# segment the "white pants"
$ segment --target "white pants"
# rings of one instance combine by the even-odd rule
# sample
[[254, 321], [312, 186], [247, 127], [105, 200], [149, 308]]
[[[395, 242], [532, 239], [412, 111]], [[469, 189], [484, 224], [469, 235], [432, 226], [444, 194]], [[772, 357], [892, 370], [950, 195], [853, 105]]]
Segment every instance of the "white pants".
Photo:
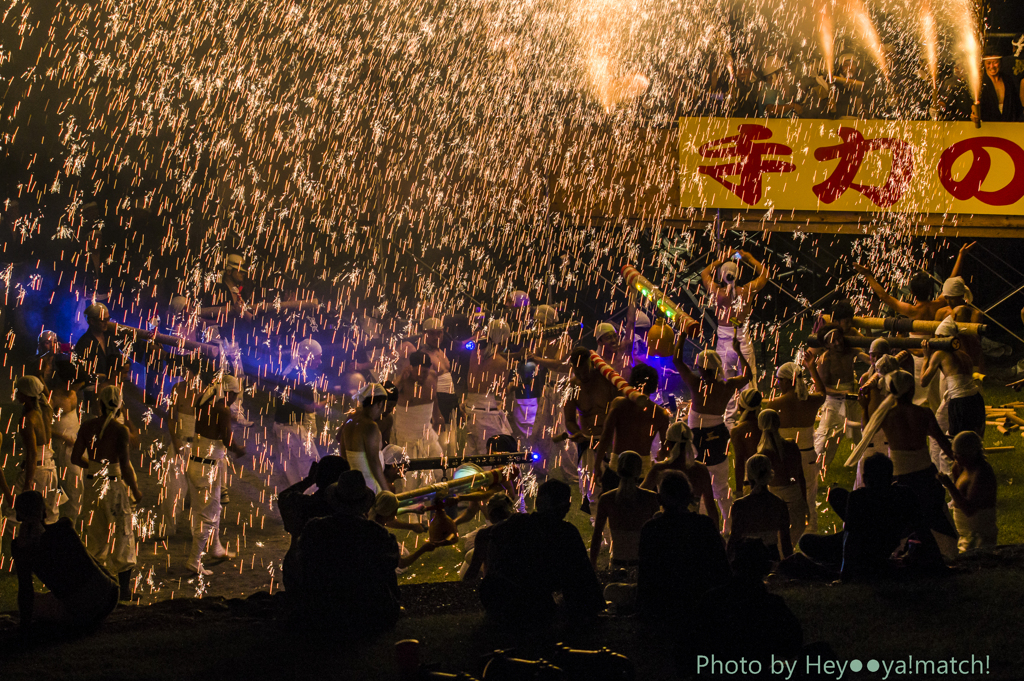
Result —
[[288, 486], [294, 485], [305, 477], [312, 462], [317, 459], [315, 446], [312, 434], [305, 424], [289, 425], [275, 422], [273, 428], [277, 442], [276, 448]]
[[[403, 447], [406, 455], [411, 459], [441, 457], [443, 452], [437, 432], [433, 428], [431, 421], [435, 404], [431, 403], [407, 407], [399, 406], [394, 410], [394, 425], [392, 430], [391, 443]], [[431, 485], [436, 479], [435, 471], [426, 470], [424, 471], [406, 472], [405, 478], [399, 486], [403, 492]]]
[[815, 450], [825, 469], [832, 463], [843, 435], [851, 438], [855, 443], [860, 441], [860, 427], [847, 426], [847, 421], [858, 423], [861, 421], [861, 409], [859, 404], [841, 397], [828, 396], [820, 412], [820, 421], [815, 434]]
[[806, 529], [807, 506], [805, 498], [801, 496], [798, 483], [781, 486], [769, 485], [769, 491], [786, 502], [790, 520], [790, 535], [794, 548]]
[[[43, 497], [46, 523], [51, 524], [57, 521], [59, 517], [59, 508], [64, 498], [59, 482], [58, 472], [53, 459], [48, 456], [43, 462], [35, 466], [33, 478], [34, 487]], [[11, 491], [16, 495], [24, 491], [27, 482], [24, 469], [20, 468]]]
[[531, 441], [534, 425], [536, 421], [538, 409], [538, 398], [524, 398], [515, 400], [510, 422], [512, 434], [518, 441], [521, 448], [526, 449]]
[[184, 508], [184, 502], [188, 484], [187, 477], [188, 455], [191, 451], [191, 443], [185, 443], [183, 455], [175, 452], [172, 445], [160, 460], [159, 480], [160, 488], [158, 500], [159, 506], [158, 526], [157, 530], [158, 536], [175, 537], [177, 530], [177, 522], [178, 512]]
[[223, 459], [219, 459], [217, 464], [208, 464], [190, 460], [187, 471], [187, 478], [191, 508], [192, 544], [186, 564], [191, 568], [197, 568], [204, 553], [210, 545], [215, 553], [223, 553], [219, 532], [221, 512], [222, 466], [226, 465]]
[[85, 543], [88, 551], [96, 561], [114, 575], [136, 566], [137, 556], [134, 528], [134, 509], [130, 499], [130, 490], [118, 474], [113, 480], [99, 474], [99, 468], [94, 464], [91, 468], [95, 477], [86, 476], [83, 495], [82, 519], [86, 529]]
[[566, 438], [555, 443], [554, 438], [566, 434], [560, 394], [553, 385], [546, 385], [538, 404], [531, 440], [530, 447], [542, 455], [542, 467], [546, 472], [555, 473], [571, 486], [577, 484], [579, 477], [579, 462], [575, 443]]
[[[740, 350], [749, 365], [756, 379], [756, 367], [752, 345], [749, 337], [749, 333], [745, 327], [738, 329], [730, 326], [718, 325], [716, 351], [722, 359], [725, 378], [731, 378], [743, 374], [743, 367], [740, 357], [732, 346], [732, 341], [738, 334]], [[734, 417], [737, 410], [738, 392], [732, 395], [724, 413], [726, 424], [730, 429], [736, 425]]]
[[487, 440], [493, 436], [502, 434], [511, 435], [512, 430], [505, 412], [499, 409], [490, 410], [474, 408], [466, 408], [466, 455], [487, 455]]
[[729, 480], [729, 459], [727, 458], [720, 463], [706, 468], [710, 474], [713, 493], [718, 506], [724, 529], [723, 533], [727, 535], [731, 533], [731, 507], [733, 502]]
[[[74, 447], [55, 435], [51, 441], [54, 459], [57, 469], [59, 485], [67, 499], [61, 507], [61, 515], [68, 518], [77, 528], [81, 513], [84, 488], [84, 470], [71, 462], [71, 454]], [[64, 415], [53, 427], [55, 434], [58, 430], [71, 439], [76, 439], [79, 428], [77, 413]]]

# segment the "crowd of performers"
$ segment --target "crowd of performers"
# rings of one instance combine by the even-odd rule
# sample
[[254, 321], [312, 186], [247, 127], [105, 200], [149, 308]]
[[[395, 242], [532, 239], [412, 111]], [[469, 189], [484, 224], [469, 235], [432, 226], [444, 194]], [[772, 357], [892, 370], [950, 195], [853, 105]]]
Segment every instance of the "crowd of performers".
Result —
[[[926, 274], [912, 278], [912, 302], [894, 298], [860, 265], [863, 281], [892, 312], [925, 326], [910, 326], [919, 348], [905, 338], [867, 337], [856, 327], [852, 305], [842, 300], [819, 318], [810, 345], [766, 377], [759, 372], [747, 321], [771, 272], [748, 251], [727, 249], [701, 272], [702, 286], [718, 323], [713, 343], [694, 332], [701, 326], [687, 316], [653, 322], [629, 297], [625, 319], [599, 323], [580, 338], [572, 310], [534, 302], [519, 290], [493, 309], [462, 315], [421, 306], [415, 327], [392, 333], [390, 319], [372, 309], [351, 310], [352, 327], [343, 331], [317, 332], [317, 300], [252, 301], [246, 261], [229, 254], [206, 300], [175, 296], [143, 330], [114, 324], [107, 304], [93, 301], [83, 309], [88, 328], [76, 339], [42, 330], [36, 357], [13, 373], [21, 413], [16, 446], [17, 475], [3, 487], [6, 511], [27, 491], [17, 513], [28, 538], [50, 532], [73, 545], [76, 532], [93, 560], [115, 577], [121, 599], [130, 597], [137, 558], [138, 506], [157, 510], [156, 536], [169, 537], [186, 525], [193, 541], [182, 561], [189, 572], [205, 575], [210, 561], [233, 558], [219, 525], [229, 499], [229, 456], [265, 475], [295, 545], [311, 518], [332, 514], [332, 502], [367, 513], [385, 529], [426, 531], [426, 523], [399, 521], [395, 494], [432, 485], [437, 471], [402, 469], [415, 459], [517, 451], [531, 454], [519, 480], [558, 480], [578, 488], [581, 508], [594, 516], [589, 558], [596, 569], [605, 539], [610, 539], [610, 566], [630, 570], [641, 560], [644, 525], [671, 504], [705, 515], [731, 550], [743, 540], [758, 540], [773, 561], [789, 560], [797, 546], [806, 560], [823, 569], [853, 569], [845, 534], [873, 522], [870, 539], [884, 562], [910, 530], [919, 530], [915, 544], [946, 556], [996, 543], [996, 481], [984, 453], [985, 405], [975, 373], [982, 357], [970, 292], [959, 271], [966, 246], [938, 295]], [[141, 429], [164, 429], [166, 445], [155, 450], [158, 497], [145, 498], [133, 458]], [[533, 505], [537, 485], [523, 484], [485, 509], [489, 529]], [[856, 490], [886, 477], [876, 453], [891, 461], [890, 478], [910, 496], [875, 503]], [[489, 553], [469, 557], [463, 569], [470, 575], [501, 573], [499, 532], [491, 532]], [[830, 466], [858, 466], [855, 490], [818, 491]], [[822, 534], [819, 520], [826, 502], [848, 522], [837, 534]], [[270, 332], [286, 313], [297, 331], [287, 343], [270, 343]], [[834, 462], [843, 439], [853, 442], [850, 459]], [[400, 561], [406, 566], [437, 543], [428, 542]], [[263, 432], [262, 446], [252, 446], [252, 432]], [[678, 494], [681, 475], [693, 494]], [[30, 565], [32, 552], [22, 546], [22, 563]], [[475, 508], [452, 521], [460, 524], [476, 513]], [[128, 394], [143, 396], [130, 410]]]

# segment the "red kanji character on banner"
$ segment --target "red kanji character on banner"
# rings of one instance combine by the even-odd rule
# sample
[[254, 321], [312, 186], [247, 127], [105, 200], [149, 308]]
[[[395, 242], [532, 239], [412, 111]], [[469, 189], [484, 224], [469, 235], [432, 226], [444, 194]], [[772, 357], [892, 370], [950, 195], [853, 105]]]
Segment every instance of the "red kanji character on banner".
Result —
[[[914, 172], [913, 147], [909, 142], [891, 138], [879, 138], [868, 140], [856, 129], [841, 126], [839, 136], [844, 140], [840, 144], [816, 149], [814, 155], [817, 160], [824, 161], [839, 158], [840, 162], [826, 180], [814, 186], [813, 191], [823, 203], [831, 204], [851, 188], [861, 193], [879, 207], [887, 208], [899, 202], [910, 185]], [[892, 154], [892, 166], [885, 184], [880, 187], [853, 182], [868, 151], [890, 150]]]
[[[778, 160], [765, 160], [763, 156], [792, 155], [792, 149], [784, 144], [759, 142], [771, 138], [773, 133], [767, 126], [753, 124], [740, 124], [738, 128], [738, 134], [709, 142], [701, 146], [698, 151], [703, 158], [739, 158], [737, 162], [715, 166], [698, 166], [698, 172], [709, 175], [735, 194], [747, 204], [755, 205], [762, 199], [762, 174], [767, 173], [791, 172], [797, 168], [794, 163]], [[735, 175], [739, 176], [738, 182], [733, 182], [726, 179]]]
[[[1024, 198], [1024, 150], [1011, 140], [995, 137], [977, 137], [958, 142], [946, 149], [941, 156], [937, 167], [939, 178], [944, 188], [956, 199], [965, 200], [976, 198], [990, 206], [1005, 206], [1014, 204]], [[1013, 175], [1008, 183], [1001, 189], [994, 191], [983, 191], [981, 187], [991, 171], [992, 160], [987, 148], [999, 149], [1009, 155], [1014, 165]], [[961, 156], [968, 152], [972, 152], [972, 165], [961, 180], [955, 180], [952, 175], [952, 167]]]

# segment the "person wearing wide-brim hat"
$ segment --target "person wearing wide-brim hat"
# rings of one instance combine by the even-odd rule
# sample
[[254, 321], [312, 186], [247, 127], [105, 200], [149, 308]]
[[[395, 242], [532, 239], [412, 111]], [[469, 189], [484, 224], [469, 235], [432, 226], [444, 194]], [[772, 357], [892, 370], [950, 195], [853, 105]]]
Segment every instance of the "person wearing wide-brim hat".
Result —
[[358, 469], [342, 472], [337, 481], [328, 488], [327, 499], [335, 511], [332, 515], [310, 520], [304, 528], [297, 544], [297, 561], [293, 564], [292, 573], [285, 576], [289, 585], [288, 596], [294, 602], [300, 616], [319, 629], [327, 628], [360, 634], [391, 628], [399, 617], [400, 609], [396, 570], [400, 564], [400, 550], [395, 536], [382, 526], [366, 517], [376, 498]]
[[[979, 102], [980, 121], [993, 122], [1015, 122], [1024, 120], [1024, 106], [1021, 95], [1020, 86], [1014, 76], [1002, 67], [1003, 56], [1000, 51], [990, 46], [985, 49], [982, 60], [984, 72]], [[972, 115], [973, 120], [978, 119]]]
[[329, 486], [325, 497], [336, 513], [349, 514], [363, 516], [373, 507], [376, 495], [366, 484], [363, 474], [359, 471], [351, 469], [340, 474], [337, 482]]

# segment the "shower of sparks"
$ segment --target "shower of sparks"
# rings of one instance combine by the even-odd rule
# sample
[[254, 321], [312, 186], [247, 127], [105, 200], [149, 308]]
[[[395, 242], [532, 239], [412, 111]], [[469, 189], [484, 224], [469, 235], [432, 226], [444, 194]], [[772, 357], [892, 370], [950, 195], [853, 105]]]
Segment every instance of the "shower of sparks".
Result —
[[832, 17], [833, 5], [833, 0], [817, 0], [816, 9], [818, 24], [818, 32], [819, 46], [827, 73], [829, 82], [833, 82], [834, 72], [834, 34]]
[[846, 10], [855, 23], [861, 41], [873, 60], [888, 81], [889, 75], [889, 68], [884, 50], [877, 31], [869, 13], [862, 0], [846, 0]]

